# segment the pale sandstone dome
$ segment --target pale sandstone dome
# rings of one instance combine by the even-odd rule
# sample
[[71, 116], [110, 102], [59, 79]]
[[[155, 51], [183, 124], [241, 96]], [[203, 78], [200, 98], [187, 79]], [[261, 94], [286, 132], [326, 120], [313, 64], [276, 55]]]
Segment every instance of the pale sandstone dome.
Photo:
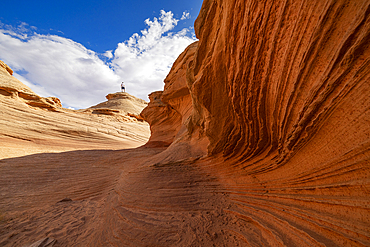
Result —
[[150, 102], [141, 114], [151, 125], [152, 136], [146, 146], [131, 150], [93, 152], [85, 151], [11, 159], [0, 162], [0, 196], [0, 212], [6, 212], [0, 230], [0, 245], [11, 246], [56, 239], [56, 246], [297, 246], [370, 246], [370, 165], [370, 44], [370, 1], [337, 1], [315, 0], [285, 1], [205, 0], [195, 25], [195, 30], [199, 41], [189, 46], [177, 59], [165, 81], [165, 90], [150, 94]]
[[139, 98], [133, 96], [126, 92], [119, 92], [115, 93], [106, 95], [107, 101], [96, 105], [89, 108], [87, 110], [91, 109], [93, 113], [94, 112], [101, 112], [106, 114], [113, 113], [119, 113], [125, 115], [135, 116], [138, 117], [143, 109], [147, 106], [147, 102]]
[[55, 97], [44, 98], [39, 96], [12, 75], [12, 70], [0, 60], [0, 103], [1, 107], [0, 116], [0, 159], [44, 152], [58, 152], [72, 150], [101, 149], [119, 149], [135, 147], [145, 144], [150, 134], [148, 124], [139, 117], [140, 111], [146, 106], [146, 102], [126, 93], [124, 102], [118, 104], [101, 103], [107, 108], [101, 112], [94, 112], [90, 110], [80, 110], [76, 111], [63, 108], [59, 99]]

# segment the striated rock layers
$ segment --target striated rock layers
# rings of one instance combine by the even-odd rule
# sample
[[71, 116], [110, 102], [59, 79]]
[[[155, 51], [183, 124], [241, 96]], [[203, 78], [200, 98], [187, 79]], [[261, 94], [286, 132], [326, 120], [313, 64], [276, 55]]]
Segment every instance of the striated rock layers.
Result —
[[166, 152], [172, 160], [191, 157], [195, 158], [203, 156], [207, 153], [207, 146], [209, 142], [207, 137], [205, 137], [203, 128], [196, 127], [196, 122], [200, 117], [199, 113], [201, 110], [197, 111], [197, 106], [190, 91], [189, 76], [193, 76], [189, 72], [188, 68], [192, 65], [198, 46], [198, 41], [188, 46], [175, 62], [169, 74], [164, 81], [165, 83], [164, 91], [153, 92], [149, 95], [150, 101], [148, 107], [143, 110], [141, 116], [151, 125], [151, 136], [146, 146], [172, 146]]
[[[217, 175], [224, 189], [220, 191], [227, 193], [235, 208], [225, 210], [228, 214], [233, 215], [243, 222], [241, 227], [233, 229], [231, 235], [246, 246], [306, 246], [366, 246], [370, 244], [369, 176], [370, 172], [370, 1], [284, 1], [205, 0], [195, 26], [198, 42], [193, 44], [178, 58], [165, 82], [165, 90], [152, 95], [150, 105], [141, 113], [151, 125], [152, 135], [150, 141], [165, 138], [167, 144], [173, 140], [167, 151], [177, 157], [193, 156], [188, 149], [183, 149], [184, 155], [179, 155], [179, 144], [186, 139], [191, 149], [196, 147], [207, 151], [198, 153], [199, 157], [208, 154], [207, 168]], [[161, 123], [166, 122], [170, 128]]]
[[18, 98], [20, 99], [30, 106], [38, 107], [39, 108], [44, 108], [53, 111], [57, 111], [57, 109], [62, 107], [61, 103], [59, 99], [55, 97], [51, 97], [45, 98], [37, 95], [28, 87], [12, 76], [13, 72], [9, 66], [2, 61], [0, 61], [0, 95], [4, 96], [8, 96], [11, 98]]
[[55, 246], [295, 246], [370, 246], [370, 17], [370, 2], [366, 0], [259, 1], [255, 0], [205, 0], [195, 25], [195, 30], [199, 41], [189, 46], [177, 59], [165, 81], [164, 91], [151, 93], [149, 106], [140, 114], [150, 123], [152, 134], [147, 144], [136, 149], [115, 151], [82, 151], [57, 154], [43, 154], [0, 161], [0, 246], [22, 246], [47, 240], [55, 240]]
[[140, 116], [141, 111], [146, 107], [148, 103], [141, 99], [135, 97], [125, 92], [119, 92], [112, 94], [108, 94], [106, 97], [108, 101], [99, 104], [91, 107], [87, 110], [91, 109], [93, 113], [102, 114], [113, 115], [117, 114], [126, 115], [137, 118], [139, 120], [144, 120]]
[[[57, 152], [70, 150], [93, 149], [119, 149], [139, 146], [145, 144], [149, 135], [148, 125], [138, 115], [147, 103], [128, 94], [123, 94], [124, 100], [113, 100], [115, 103], [102, 103], [93, 109], [97, 110], [104, 106], [104, 110], [95, 112], [91, 109], [81, 110], [76, 111], [63, 108], [59, 99], [54, 97], [43, 98], [37, 95], [28, 87], [12, 76], [12, 70], [1, 60], [0, 68], [0, 159], [42, 152]], [[108, 94], [108, 99], [120, 94]]]

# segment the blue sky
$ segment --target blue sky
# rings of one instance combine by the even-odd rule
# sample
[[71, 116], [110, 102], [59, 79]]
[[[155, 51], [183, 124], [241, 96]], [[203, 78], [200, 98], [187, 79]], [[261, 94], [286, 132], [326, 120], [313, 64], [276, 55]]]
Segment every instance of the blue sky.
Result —
[[163, 81], [176, 57], [184, 50], [186, 46], [195, 41], [193, 25], [202, 4], [202, 0], [174, 1], [165, 0], [157, 1], [141, 0], [131, 1], [113, 0], [101, 1], [93, 0], [85, 1], [81, 0], [45, 1], [33, 0], [35, 1], [9, 1], [0, 10], [0, 59], [7, 63], [15, 72], [15, 76], [41, 96], [55, 96], [61, 98], [64, 107], [85, 108], [104, 101], [106, 94], [118, 91], [120, 82], [125, 81], [129, 93], [144, 99], [151, 91], [163, 89]]

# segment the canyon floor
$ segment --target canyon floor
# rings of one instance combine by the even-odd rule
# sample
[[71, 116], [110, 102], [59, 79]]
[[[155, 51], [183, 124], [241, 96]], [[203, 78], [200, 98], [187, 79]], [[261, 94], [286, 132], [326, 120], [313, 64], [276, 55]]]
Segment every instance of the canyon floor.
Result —
[[0, 183], [0, 193], [3, 199], [0, 205], [2, 214], [0, 236], [1, 246], [23, 246], [47, 237], [57, 240], [54, 246], [209, 246], [217, 245], [238, 246], [240, 241], [234, 238], [234, 232], [240, 230], [237, 217], [226, 213], [222, 210], [230, 207], [221, 187], [214, 176], [210, 175], [198, 163], [191, 160], [165, 164], [151, 164], [152, 157], [161, 152], [163, 148], [142, 148], [112, 151], [105, 150], [97, 151], [77, 151], [55, 154], [38, 154], [18, 158], [4, 159], [0, 161], [1, 176]]
[[[342, 196], [362, 190], [361, 186], [343, 181], [333, 185], [309, 186], [320, 177], [324, 180], [331, 176], [343, 176], [343, 171], [331, 171], [329, 167], [312, 175], [261, 182], [252, 174], [246, 177], [230, 171], [234, 167], [226, 162], [214, 162], [218, 159], [189, 159], [172, 162], [156, 162], [163, 159], [164, 148], [143, 147], [121, 150], [87, 150], [58, 153], [44, 153], [0, 160], [0, 213], [0, 246], [29, 246], [34, 242], [38, 246], [323, 246], [366, 246], [370, 243], [366, 231], [360, 231], [366, 228], [367, 208], [357, 206], [362, 205], [368, 200], [360, 195]], [[327, 195], [326, 192], [332, 190], [335, 185], [337, 195]], [[359, 218], [355, 221], [351, 218], [355, 214]], [[355, 211], [347, 215], [349, 209]]]

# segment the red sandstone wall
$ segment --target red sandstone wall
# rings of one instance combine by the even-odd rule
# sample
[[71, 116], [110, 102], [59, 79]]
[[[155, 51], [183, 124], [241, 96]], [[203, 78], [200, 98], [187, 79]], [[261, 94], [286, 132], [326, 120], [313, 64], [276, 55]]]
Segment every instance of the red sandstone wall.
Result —
[[[370, 47], [369, 20], [369, 1], [241, 1], [232, 0], [224, 1], [216, 1], [206, 0], [195, 25], [197, 34], [200, 41], [193, 68], [194, 78], [191, 91], [195, 94], [204, 112], [203, 118], [206, 123], [206, 131], [210, 141], [209, 153], [223, 152], [224, 155], [241, 156], [245, 160], [264, 153], [278, 155], [279, 162], [286, 160], [309, 142], [323, 125], [346, 126], [344, 119], [333, 119], [332, 115], [340, 106], [353, 110], [349, 103], [368, 92]], [[370, 106], [365, 99], [355, 107], [358, 114], [343, 111], [342, 115], [357, 120]], [[368, 125], [364, 123], [360, 131], [368, 131]]]
[[[190, 146], [201, 149], [207, 148], [210, 164], [204, 167], [217, 174], [227, 193], [238, 208], [225, 210], [248, 223], [238, 229], [238, 236], [247, 243], [272, 245], [313, 246], [323, 244], [330, 246], [362, 246], [370, 244], [370, 211], [368, 207], [370, 184], [370, 2], [366, 0], [347, 1], [343, 0], [331, 1], [327, 0], [299, 1], [205, 0], [195, 26], [198, 42], [181, 55], [174, 67], [167, 79], [162, 99], [178, 113], [181, 119], [181, 133], [176, 133], [168, 150], [179, 144], [178, 139], [186, 134]], [[261, 240], [251, 240], [253, 234], [244, 228], [250, 223], [260, 231]], [[179, 75], [174, 74], [178, 69], [180, 62], [182, 67]], [[194, 49], [194, 53], [187, 53]]]

